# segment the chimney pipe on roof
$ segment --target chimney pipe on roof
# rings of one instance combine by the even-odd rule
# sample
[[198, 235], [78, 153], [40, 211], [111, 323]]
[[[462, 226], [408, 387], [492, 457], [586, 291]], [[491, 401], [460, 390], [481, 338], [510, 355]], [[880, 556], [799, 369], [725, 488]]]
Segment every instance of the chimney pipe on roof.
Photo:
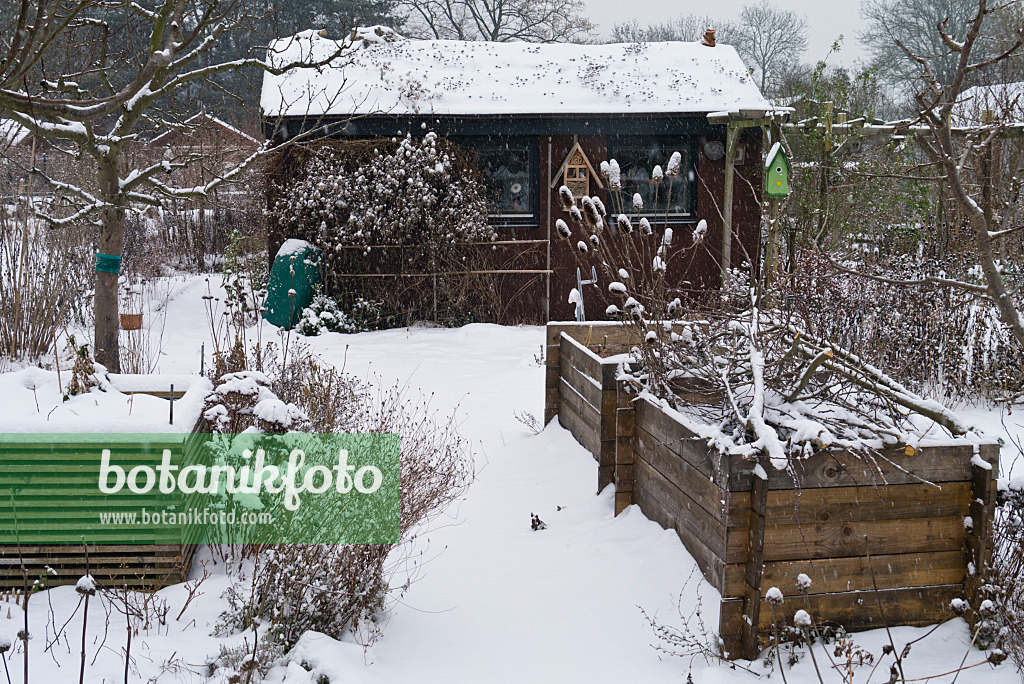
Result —
[[702, 40], [702, 44], [709, 47], [715, 47], [716, 43], [715, 35], [716, 31], [712, 28], [706, 28], [704, 36]]

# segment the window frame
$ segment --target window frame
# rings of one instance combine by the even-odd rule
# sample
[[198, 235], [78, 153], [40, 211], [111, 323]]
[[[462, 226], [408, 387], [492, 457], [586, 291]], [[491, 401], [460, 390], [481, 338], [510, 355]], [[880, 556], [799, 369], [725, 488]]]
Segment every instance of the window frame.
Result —
[[[664, 136], [608, 135], [606, 141], [606, 155], [609, 161], [616, 158], [616, 150], [650, 147], [655, 144], [660, 145], [663, 150], [668, 150], [667, 154], [669, 158], [672, 152], [679, 151], [685, 156], [684, 165], [681, 175], [685, 174], [685, 198], [686, 210], [681, 213], [670, 213], [666, 216], [665, 212], [645, 209], [638, 214], [651, 220], [656, 217], [671, 224], [693, 223], [697, 222], [697, 138], [693, 136]], [[632, 215], [632, 192], [626, 193], [620, 190], [625, 200], [624, 206], [628, 214]], [[609, 196], [609, 212], [612, 208], [612, 203]]]
[[532, 210], [528, 212], [502, 213], [491, 211], [498, 207], [488, 206], [488, 220], [491, 225], [502, 227], [539, 227], [541, 213], [539, 184], [540, 178], [539, 139], [532, 137], [490, 135], [467, 138], [455, 139], [455, 143], [476, 154], [481, 174], [486, 178], [486, 171], [480, 163], [482, 153], [488, 150], [505, 149], [511, 152], [521, 151], [529, 155], [528, 164], [528, 185], [527, 192]]

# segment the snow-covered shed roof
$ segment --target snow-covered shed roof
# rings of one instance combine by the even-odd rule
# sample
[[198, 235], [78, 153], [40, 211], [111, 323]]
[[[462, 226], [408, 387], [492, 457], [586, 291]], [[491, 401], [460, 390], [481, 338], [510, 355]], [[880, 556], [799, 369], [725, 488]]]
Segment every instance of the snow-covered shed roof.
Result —
[[999, 84], [975, 86], [964, 90], [959, 99], [954, 112], [955, 125], [981, 125], [984, 110], [992, 110], [997, 118], [1005, 123], [1024, 122], [1024, 81]]
[[325, 60], [344, 46], [343, 53], [322, 69], [302, 68], [264, 77], [261, 104], [264, 116], [454, 115], [678, 114], [771, 109], [733, 47], [720, 44], [714, 47], [688, 42], [595, 45], [512, 43], [404, 39], [389, 29], [375, 28], [356, 31], [356, 41], [340, 43], [310, 31], [271, 44], [269, 55], [278, 66], [295, 61]]

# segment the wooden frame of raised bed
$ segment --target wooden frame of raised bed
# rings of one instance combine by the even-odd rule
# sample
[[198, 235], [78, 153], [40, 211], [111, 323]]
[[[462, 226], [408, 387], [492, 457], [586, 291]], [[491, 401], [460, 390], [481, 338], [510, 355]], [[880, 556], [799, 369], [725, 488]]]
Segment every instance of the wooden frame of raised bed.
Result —
[[[174, 529], [165, 530], [140, 524], [132, 536], [136, 543], [122, 544], [123, 531], [106, 540], [98, 519], [101, 512], [142, 509], [158, 510], [167, 506], [167, 499], [158, 494], [132, 497], [98, 499], [96, 495], [96, 456], [102, 449], [109, 448], [113, 460], [123, 465], [145, 453], [147, 463], [164, 449], [170, 449], [175, 464], [194, 458], [194, 444], [199, 444], [189, 434], [167, 433], [167, 440], [141, 444], [98, 432], [93, 442], [77, 438], [69, 445], [56, 444], [52, 436], [12, 435], [0, 444], [0, 463], [19, 466], [17, 474], [0, 468], [0, 520], [6, 525], [18, 525], [19, 529], [32, 531], [40, 541], [52, 536], [54, 544], [0, 544], [0, 592], [23, 593], [27, 577], [28, 587], [41, 578], [47, 587], [74, 584], [88, 572], [103, 586], [129, 587], [148, 591], [186, 581], [196, 546], [167, 542], [179, 536]], [[61, 497], [61, 509], [55, 512], [52, 497], [19, 495], [17, 510], [12, 507], [12, 495], [27, 483], [25, 466], [30, 466], [34, 484], [50, 485]], [[67, 543], [76, 528], [89, 533], [91, 542], [78, 544]]]
[[[719, 633], [727, 657], [755, 658], [771, 632], [772, 612], [762, 598], [769, 587], [778, 587], [787, 598], [778, 609], [778, 620], [791, 625], [796, 610], [807, 609], [819, 623], [840, 624], [850, 632], [892, 625], [930, 625], [951, 617], [950, 601], [959, 597], [979, 606], [983, 574], [990, 560], [999, 448], [996, 442], [888, 451], [874, 462], [843, 452], [823, 451], [793, 464], [799, 489], [789, 473], [766, 466], [767, 481], [753, 475], [756, 464], [736, 455], [720, 455], [656, 401], [638, 395], [631, 383], [616, 380], [620, 360], [606, 358], [624, 352], [637, 343], [626, 327], [612, 323], [551, 323], [547, 327], [545, 423], [556, 417], [598, 461], [598, 487], [615, 484], [615, 513], [636, 503], [647, 517], [676, 532], [706, 578], [721, 594]], [[802, 572], [813, 579], [808, 595], [799, 595], [795, 581]]]

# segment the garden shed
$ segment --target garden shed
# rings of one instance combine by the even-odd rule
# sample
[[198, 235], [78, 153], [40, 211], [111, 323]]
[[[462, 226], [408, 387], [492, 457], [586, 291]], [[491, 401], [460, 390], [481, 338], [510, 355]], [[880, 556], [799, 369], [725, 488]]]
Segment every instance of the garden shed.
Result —
[[[707, 220], [707, 249], [693, 259], [669, 261], [668, 281], [683, 294], [718, 288], [723, 264], [756, 263], [763, 178], [761, 126], [773, 113], [733, 47], [715, 44], [712, 31], [703, 42], [591, 45], [408, 40], [380, 27], [353, 31], [350, 46], [309, 31], [273, 44], [270, 55], [277, 63], [324, 58], [344, 49], [323, 69], [299, 69], [263, 78], [262, 103], [266, 136], [283, 142], [301, 134], [339, 139], [416, 136], [432, 131], [472, 151], [488, 184], [490, 219], [500, 242], [535, 246], [509, 290], [526, 320], [567, 320], [575, 315], [567, 294], [576, 286], [578, 261], [571, 245], [557, 239], [556, 222], [567, 215], [557, 195], [562, 184], [572, 189], [578, 201], [584, 194], [599, 197], [610, 210], [617, 205], [599, 171], [602, 162], [615, 158], [621, 169], [622, 206], [629, 207], [637, 193], [643, 200], [643, 213], [661, 228], [675, 227], [677, 249], [688, 248], [693, 225]], [[666, 168], [674, 152], [681, 153], [680, 176], [659, 186], [651, 174], [655, 166]], [[603, 317], [606, 287], [586, 290], [591, 316]], [[269, 239], [271, 257], [289, 235], [271, 224]]]

